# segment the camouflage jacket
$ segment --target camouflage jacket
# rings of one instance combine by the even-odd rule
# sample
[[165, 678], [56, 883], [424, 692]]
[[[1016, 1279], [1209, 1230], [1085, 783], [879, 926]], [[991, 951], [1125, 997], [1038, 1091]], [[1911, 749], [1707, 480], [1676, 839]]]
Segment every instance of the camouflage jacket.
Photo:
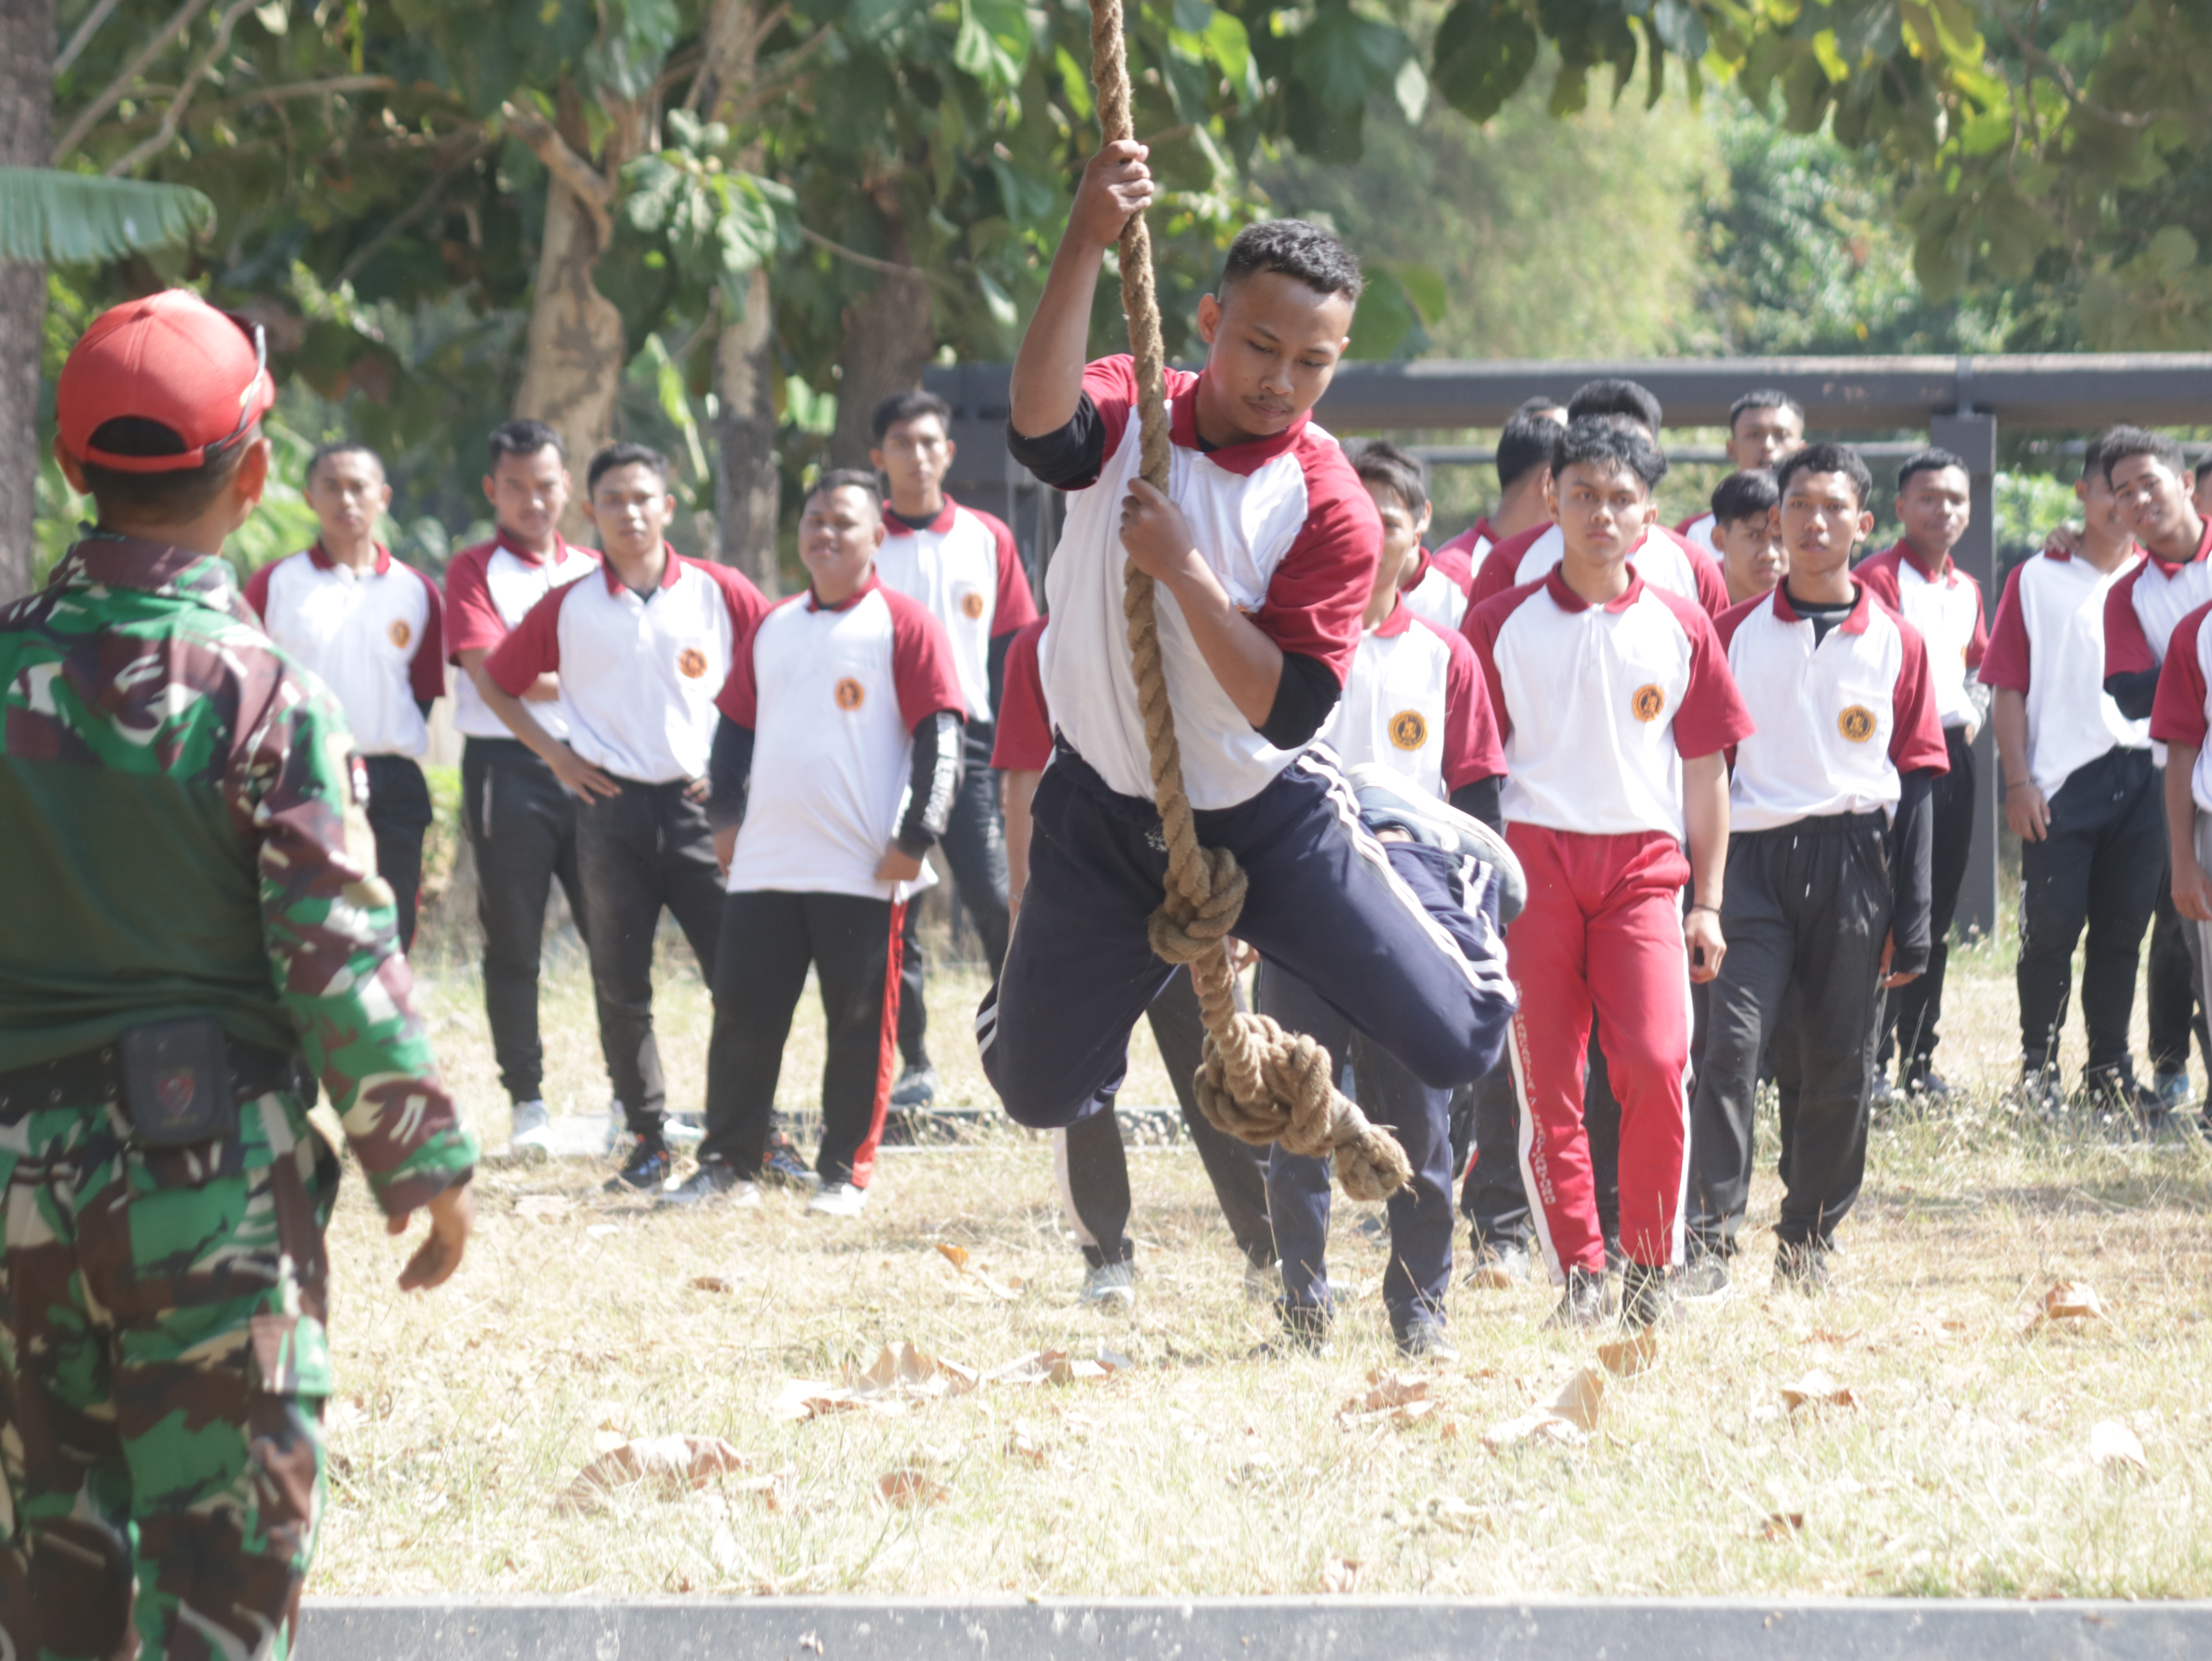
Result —
[[215, 1013], [234, 1039], [304, 1056], [336, 1107], [357, 1158], [386, 1212], [409, 1210], [470, 1174], [477, 1153], [440, 1079], [396, 939], [393, 896], [375, 872], [373, 837], [362, 807], [366, 780], [341, 712], [320, 683], [270, 641], [245, 607], [229, 564], [220, 557], [100, 532], [75, 545], [41, 593], [0, 607], [0, 1072], [95, 1048], [137, 1022]]

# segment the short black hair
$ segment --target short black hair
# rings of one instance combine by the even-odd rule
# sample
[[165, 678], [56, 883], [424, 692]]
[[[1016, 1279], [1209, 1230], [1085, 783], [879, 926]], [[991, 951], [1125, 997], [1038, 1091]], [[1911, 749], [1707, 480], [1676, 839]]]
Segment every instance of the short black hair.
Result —
[[1897, 490], [1901, 494], [1911, 478], [1918, 473], [1954, 468], [1971, 477], [1971, 470], [1964, 459], [1954, 453], [1938, 447], [1931, 447], [1910, 455], [1900, 465], [1897, 477]]
[[341, 454], [356, 453], [366, 455], [376, 463], [380, 474], [385, 471], [381, 457], [371, 446], [358, 439], [344, 438], [326, 442], [318, 446], [311, 454], [303, 478], [311, 484], [317, 470], [325, 460]]
[[1630, 422], [1607, 417], [1572, 419], [1557, 438], [1552, 460], [1555, 475], [1563, 474], [1567, 466], [1581, 464], [1607, 471], [1625, 470], [1638, 478], [1649, 491], [1666, 477], [1668, 463], [1652, 440]]
[[1777, 389], [1761, 388], [1746, 392], [1735, 400], [1728, 412], [1728, 429], [1733, 437], [1736, 422], [1741, 414], [1753, 410], [1777, 409], [1786, 410], [1796, 417], [1802, 429], [1804, 420], [1804, 412], [1801, 405], [1788, 394]]
[[1395, 495], [1407, 513], [1417, 519], [1428, 502], [1425, 466], [1419, 458], [1388, 441], [1373, 439], [1350, 454], [1354, 471], [1364, 484], [1383, 487]]
[[2167, 435], [2139, 427], [2124, 425], [2111, 429], [2099, 440], [2099, 460], [2108, 484], [2116, 462], [2140, 455], [2148, 455], [2164, 465], [2179, 477], [2193, 473], [2179, 444]]
[[[207, 511], [228, 486], [246, 447], [260, 435], [258, 422], [239, 442], [228, 444], [195, 468], [150, 473], [129, 472], [82, 461], [83, 477], [103, 520], [110, 514], [152, 524], [184, 524]], [[179, 435], [166, 423], [142, 417], [118, 417], [101, 423], [90, 436], [90, 445], [112, 455], [151, 456], [181, 454], [187, 448]]]
[[1792, 479], [1800, 473], [1841, 474], [1851, 480], [1858, 507], [1863, 511], [1873, 491], [1873, 477], [1866, 463], [1855, 448], [1838, 443], [1825, 442], [1808, 445], [1782, 460], [1774, 470], [1778, 498], [1785, 496]]
[[823, 472], [808, 488], [801, 502], [802, 514], [805, 503], [818, 496], [843, 488], [855, 489], [866, 494], [880, 514], [883, 504], [882, 488], [877, 474], [872, 470], [855, 468], [838, 468]]
[[[1543, 413], [1532, 411], [1526, 404], [1504, 425], [1496, 450], [1495, 465], [1500, 489], [1510, 489], [1528, 473], [1551, 462], [1559, 435], [1561, 424]], [[1559, 406], [1549, 400], [1541, 400], [1555, 411]]]
[[589, 463], [586, 478], [586, 498], [594, 494], [598, 482], [610, 471], [632, 465], [641, 465], [652, 469], [665, 489], [672, 475], [672, 465], [660, 452], [646, 445], [625, 441], [608, 445], [595, 453]]
[[1717, 523], [1732, 523], [1753, 518], [1765, 521], [1779, 501], [1779, 491], [1774, 473], [1767, 469], [1744, 469], [1723, 478], [1711, 496], [1711, 508]]
[[550, 447], [564, 465], [568, 459], [565, 442], [557, 430], [544, 422], [531, 419], [514, 419], [494, 429], [488, 440], [488, 468], [495, 471], [501, 459], [508, 456], [531, 457]]
[[1534, 417], [1547, 417], [1564, 411], [1565, 407], [1557, 400], [1544, 395], [1536, 395], [1524, 400], [1516, 407], [1516, 415]]
[[1233, 240], [1226, 256], [1219, 287], [1224, 295], [1248, 277], [1269, 271], [1289, 276], [1323, 295], [1341, 295], [1356, 302], [1364, 290], [1364, 279], [1357, 259], [1334, 234], [1309, 222], [1294, 218], [1263, 221], [1247, 226]]
[[885, 437], [892, 426], [928, 416], [935, 416], [949, 436], [952, 414], [951, 405], [945, 399], [933, 392], [917, 388], [891, 394], [878, 403], [872, 417], [872, 432], [878, 441]]
[[1662, 407], [1656, 396], [1640, 384], [1624, 379], [1601, 378], [1586, 382], [1573, 393], [1566, 407], [1570, 423], [1590, 416], [1622, 415], [1640, 422], [1655, 437], [1662, 426]]

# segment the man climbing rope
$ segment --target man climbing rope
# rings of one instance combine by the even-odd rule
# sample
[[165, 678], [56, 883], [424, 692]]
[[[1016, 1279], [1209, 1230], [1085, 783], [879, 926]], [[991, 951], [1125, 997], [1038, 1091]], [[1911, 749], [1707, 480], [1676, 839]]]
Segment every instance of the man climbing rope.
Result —
[[1066, 527], [1049, 568], [1042, 672], [1058, 745], [1036, 794], [1030, 879], [1002, 978], [977, 1017], [984, 1067], [1014, 1119], [1034, 1127], [1062, 1127], [1097, 1110], [1119, 1081], [1132, 1025], [1183, 960], [1193, 961], [1212, 1039], [1200, 1098], [1211, 1118], [1252, 1141], [1279, 1135], [1303, 1152], [1336, 1151], [1340, 1177], [1379, 1196], [1407, 1179], [1403, 1153], [1328, 1090], [1326, 1054], [1261, 1022], [1233, 1027], [1215, 943], [1227, 928], [1315, 990], [1427, 1084], [1449, 1088], [1492, 1066], [1515, 1005], [1495, 928], [1501, 904], [1517, 906], [1518, 867], [1479, 820], [1377, 782], [1356, 790], [1314, 739], [1340, 696], [1382, 545], [1376, 509], [1335, 441], [1308, 420], [1346, 346], [1361, 281], [1356, 261], [1332, 235], [1297, 220], [1249, 226], [1232, 244], [1218, 292], [1199, 301], [1204, 373], [1164, 372], [1166, 458], [1150, 458], [1139, 421], [1146, 358], [1159, 359], [1158, 322], [1130, 307], [1138, 356], [1084, 362], [1100, 260], [1152, 198], [1145, 149], [1108, 125], [1109, 141], [1086, 168], [1044, 292], [1013, 368], [1010, 448], [1040, 480], [1070, 493]]

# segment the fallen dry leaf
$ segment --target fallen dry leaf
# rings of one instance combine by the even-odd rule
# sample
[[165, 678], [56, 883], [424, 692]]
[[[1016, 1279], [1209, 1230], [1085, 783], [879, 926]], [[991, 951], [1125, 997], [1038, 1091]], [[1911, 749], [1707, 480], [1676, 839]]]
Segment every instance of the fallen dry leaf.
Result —
[[1832, 1406], [1855, 1409], [1859, 1405], [1855, 1393], [1850, 1387], [1839, 1385], [1821, 1370], [1815, 1369], [1807, 1372], [1798, 1381], [1781, 1386], [1780, 1394], [1786, 1410], [1793, 1414], [1806, 1406]]
[[979, 1289], [981, 1296], [1010, 1301], [1018, 1296], [1024, 1282], [1018, 1278], [1003, 1281], [991, 1275], [985, 1265], [971, 1262], [970, 1256], [964, 1248], [951, 1243], [939, 1242], [936, 1249], [960, 1274], [966, 1282]]
[[735, 1291], [735, 1284], [732, 1279], [719, 1275], [709, 1274], [695, 1276], [689, 1283], [692, 1289], [710, 1293], [727, 1293]]
[[1007, 1455], [1041, 1466], [1047, 1463], [1048, 1456], [1045, 1445], [1025, 1433], [1017, 1430], [1010, 1434], [1005, 1450]]
[[577, 1475], [562, 1498], [563, 1509], [579, 1509], [602, 1502], [612, 1490], [647, 1483], [657, 1498], [672, 1499], [705, 1487], [722, 1474], [750, 1470], [754, 1462], [723, 1439], [682, 1433], [623, 1440], [600, 1451]]
[[1620, 1376], [1632, 1376], [1648, 1368], [1656, 1360], [1658, 1348], [1658, 1335], [1652, 1328], [1644, 1328], [1631, 1336], [1601, 1342], [1598, 1347], [1599, 1360], [1607, 1371]]
[[2031, 1334], [2047, 1325], [2059, 1325], [2075, 1332], [2106, 1318], [2106, 1311], [2095, 1290], [2086, 1282], [2062, 1281], [2053, 1285], [2045, 1293], [2034, 1315], [2030, 1317], [2025, 1330]]
[[2148, 1473], [2148, 1466], [2142, 1445], [2136, 1433], [2124, 1425], [2114, 1421], [2102, 1421], [2094, 1425], [2089, 1436], [2089, 1453], [2094, 1463], [2109, 1469], [2124, 1467]]
[[1802, 1512], [1777, 1512], [1769, 1514], [1761, 1528], [1761, 1538], [1771, 1542], [1790, 1538], [1803, 1530], [1805, 1518]]
[[1483, 1433], [1484, 1446], [1493, 1454], [1502, 1453], [1505, 1449], [1524, 1443], [1570, 1449], [1585, 1447], [1589, 1434], [1574, 1424], [1553, 1412], [1540, 1409], [1495, 1425]]
[[1374, 1413], [1424, 1401], [1428, 1396], [1431, 1380], [1425, 1377], [1403, 1375], [1392, 1371], [1370, 1371], [1365, 1375], [1370, 1387], [1363, 1396], [1351, 1397], [1340, 1408], [1340, 1413]]
[[965, 1249], [957, 1244], [940, 1241], [935, 1249], [957, 1268], [964, 1269], [968, 1262], [969, 1255]]
[[1096, 1360], [1071, 1357], [1067, 1351], [1056, 1349], [1033, 1352], [982, 1376], [986, 1382], [1025, 1386], [1097, 1381], [1132, 1365], [1127, 1359], [1102, 1347]]
[[879, 1480], [877, 1488], [879, 1497], [893, 1507], [902, 1508], [941, 1503], [950, 1497], [950, 1489], [915, 1468], [903, 1467], [888, 1473]]
[[1322, 1591], [1333, 1594], [1350, 1594], [1357, 1591], [1360, 1577], [1362, 1564], [1357, 1560], [1347, 1560], [1332, 1555], [1325, 1560], [1322, 1574]]
[[1551, 1405], [1549, 1412], [1585, 1433], [1594, 1430], [1605, 1398], [1606, 1384], [1604, 1375], [1595, 1369], [1585, 1366], [1577, 1372]]
[[798, 1379], [787, 1381], [770, 1411], [775, 1417], [796, 1422], [832, 1412], [857, 1409], [884, 1415], [901, 1414], [915, 1406], [973, 1390], [979, 1378], [975, 1371], [928, 1355], [907, 1342], [884, 1346], [874, 1363], [863, 1371], [848, 1364], [840, 1383]]

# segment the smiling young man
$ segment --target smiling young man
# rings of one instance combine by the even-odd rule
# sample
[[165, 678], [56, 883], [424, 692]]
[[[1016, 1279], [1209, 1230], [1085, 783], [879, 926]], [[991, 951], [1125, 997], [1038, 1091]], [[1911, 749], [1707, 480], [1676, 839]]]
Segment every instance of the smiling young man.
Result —
[[320, 446], [308, 461], [307, 494], [320, 530], [315, 545], [259, 568], [246, 584], [246, 598], [276, 642], [324, 679], [345, 711], [367, 773], [368, 821], [375, 835], [377, 869], [393, 891], [401, 950], [411, 950], [421, 883], [423, 837], [433, 818], [428, 786], [417, 759], [428, 747], [427, 718], [432, 702], [444, 692], [441, 595], [432, 579], [393, 557], [375, 538], [376, 526], [392, 496], [380, 458], [363, 443], [343, 441]]
[[[484, 1005], [501, 1080], [511, 1103], [510, 1149], [544, 1153], [553, 1136], [544, 1095], [544, 1055], [538, 1017], [538, 989], [545, 912], [554, 882], [559, 881], [580, 935], [589, 936], [576, 857], [576, 799], [494, 711], [486, 660], [544, 595], [594, 572], [599, 553], [568, 543], [558, 529], [572, 493], [563, 444], [556, 430], [541, 422], [515, 419], [493, 430], [481, 487], [496, 517], [494, 537], [456, 551], [446, 569], [447, 646], [457, 668], [453, 724], [463, 737], [463, 812], [477, 873]], [[553, 740], [566, 740], [569, 729], [556, 674], [544, 674], [522, 693], [538, 727]]]
[[821, 1091], [822, 1139], [810, 1214], [851, 1217], [866, 1208], [892, 1083], [902, 912], [910, 897], [933, 881], [922, 858], [944, 830], [958, 790], [965, 693], [952, 643], [929, 608], [882, 583], [875, 563], [887, 532], [874, 475], [848, 469], [824, 474], [808, 493], [799, 524], [799, 548], [811, 585], [765, 613], [720, 693], [712, 760], [714, 837], [728, 886], [714, 967], [714, 1021], [709, 1051], [705, 1139], [697, 1171], [661, 1196], [663, 1204], [760, 1203], [759, 1181], [772, 1140], [775, 1093], [793, 1015], [811, 967], [818, 978], [828, 1034]]
[[1856, 1202], [1864, 1173], [1875, 1034], [1887, 989], [1910, 983], [1929, 958], [1929, 786], [1947, 761], [1924, 642], [1850, 571], [1851, 553], [1872, 528], [1870, 472], [1854, 450], [1820, 443], [1792, 453], [1778, 468], [1779, 516], [1790, 574], [1774, 592], [1733, 608], [1717, 624], [1738, 688], [1762, 720], [1733, 751], [1723, 927], [1729, 947], [1710, 990], [1710, 1015], [1692, 1110], [1693, 1195], [1687, 1292], [1710, 1297], [1723, 1292], [1749, 1197], [1759, 1068], [1771, 1044], [1779, 1050], [1783, 1196], [1778, 1224], [1777, 1284], [1812, 1293], [1826, 1287], [1835, 1228]]
[[1346, 345], [1361, 281], [1357, 264], [1334, 236], [1300, 221], [1250, 225], [1232, 242], [1218, 290], [1199, 302], [1206, 370], [1167, 373], [1173, 475], [1166, 495], [1141, 481], [1134, 367], [1127, 356], [1085, 364], [1089, 319], [1104, 255], [1153, 192], [1142, 145], [1121, 141], [1090, 162], [1012, 374], [1010, 448], [1037, 478], [1069, 493], [1067, 521], [1047, 579], [1051, 615], [1040, 659], [1059, 747], [1036, 793], [1030, 879], [1003, 974], [977, 1016], [983, 1066], [1014, 1119], [1036, 1128], [1060, 1127], [1103, 1110], [1122, 1072], [1132, 1025], [1176, 970], [1152, 952], [1147, 922], [1161, 904], [1167, 864], [1123, 616], [1125, 562], [1154, 577], [1161, 656], [1200, 842], [1232, 852], [1248, 879], [1237, 936], [1318, 991], [1427, 1084], [1449, 1086], [1478, 1077], [1494, 1062], [1513, 1001], [1491, 922], [1498, 875], [1489, 831], [1440, 804], [1422, 811], [1360, 800], [1314, 740], [1339, 697], [1357, 645], [1382, 540], [1374, 507], [1337, 444], [1308, 420]]
[[[716, 699], [767, 604], [756, 588], [733, 569], [680, 557], [664, 539], [675, 509], [665, 459], [642, 445], [615, 444], [595, 454], [587, 471], [586, 515], [599, 532], [604, 562], [599, 575], [554, 590], [533, 607], [485, 663], [489, 706], [577, 800], [577, 851], [603, 1047], [634, 1142], [611, 1189], [656, 1189], [669, 1174], [663, 1073], [653, 1026], [653, 938], [664, 908], [676, 918], [711, 985], [722, 910], [722, 882], [706, 808]], [[525, 696], [546, 674], [557, 674], [568, 729], [566, 742], [547, 732]]]
[[[1765, 471], [1772, 473], [1784, 459], [1804, 445], [1804, 416], [1801, 406], [1787, 394], [1773, 388], [1754, 389], [1739, 397], [1730, 407], [1725, 453], [1731, 465], [1739, 472]], [[1716, 535], [1719, 522], [1717, 508], [1684, 520], [1675, 530], [1718, 561], [1723, 551]]]
[[1645, 582], [1633, 561], [1656, 516], [1650, 496], [1667, 464], [1642, 431], [1613, 420], [1571, 423], [1555, 454], [1553, 505], [1565, 552], [1549, 574], [1473, 608], [1467, 622], [1506, 747], [1506, 836], [1528, 874], [1528, 904], [1507, 934], [1510, 970], [1522, 1001], [1509, 1051], [1520, 1102], [1521, 1162], [1538, 1237], [1564, 1294], [1555, 1321], [1587, 1325], [1602, 1316], [1607, 1255], [1583, 1118], [1584, 1073], [1594, 1017], [1621, 1116], [1619, 1164], [1623, 1323], [1641, 1328], [1664, 1312], [1668, 1270], [1681, 1260], [1691, 1037], [1691, 981], [1710, 981], [1725, 961], [1721, 913], [1730, 811], [1723, 752], [1753, 730], [1710, 620], [1696, 602]]
[[1930, 951], [1925, 970], [1888, 998], [1876, 1062], [1878, 1091], [1893, 1046], [1899, 1055], [1895, 1088], [1903, 1092], [1948, 1093], [1932, 1068], [1948, 963], [1948, 941], [1966, 867], [1978, 795], [1972, 745], [1983, 718], [1984, 701], [1977, 674], [1989, 645], [1980, 585], [1950, 557], [1971, 523], [1971, 480], [1964, 460], [1949, 452], [1932, 447], [1908, 458], [1899, 469], [1897, 508], [1903, 534], [1889, 549], [1863, 560], [1852, 574], [1885, 605], [1918, 630], [1927, 650], [1930, 678], [1945, 735], [1947, 766], [1931, 790]]
[[[1009, 927], [1004, 828], [990, 759], [1006, 644], [1037, 612], [1011, 530], [1000, 520], [951, 502], [942, 485], [957, 451], [949, 435], [950, 405], [927, 392], [910, 391], [889, 397], [874, 411], [871, 461], [890, 487], [884, 516], [887, 536], [874, 561], [884, 586], [921, 604], [937, 618], [951, 642], [964, 699], [965, 755], [961, 786], [939, 843], [962, 905], [975, 924], [994, 977], [1004, 958]], [[890, 1102], [901, 1110], [923, 1107], [935, 1098], [935, 1074], [927, 1054], [923, 963], [917, 931], [919, 909], [905, 909], [898, 1039], [904, 1066]]]

